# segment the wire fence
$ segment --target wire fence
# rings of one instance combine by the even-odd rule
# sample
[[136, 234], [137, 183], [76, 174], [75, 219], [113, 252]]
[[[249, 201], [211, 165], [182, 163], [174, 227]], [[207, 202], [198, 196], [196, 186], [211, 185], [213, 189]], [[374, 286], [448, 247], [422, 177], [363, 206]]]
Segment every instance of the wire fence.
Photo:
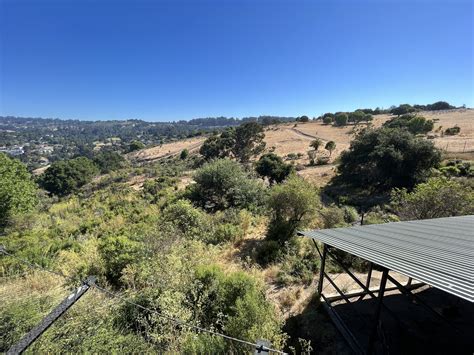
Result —
[[[95, 282], [89, 283], [89, 285], [100, 292], [114, 298], [118, 299], [135, 307], [144, 310], [153, 314], [160, 318], [182, 327], [190, 329], [199, 333], [205, 333], [222, 338], [226, 340], [245, 345], [251, 347], [258, 352], [265, 352], [279, 354], [286, 354], [285, 352], [262, 345], [234, 337], [215, 331], [192, 324], [183, 321], [179, 319], [164, 315], [164, 314], [148, 307], [146, 307], [130, 300], [121, 294], [100, 286]], [[71, 281], [76, 282], [77, 280], [60, 272], [46, 268], [19, 257], [9, 252], [2, 246], [0, 246], [0, 253], [10, 257], [14, 258], [32, 269], [41, 270], [54, 275], [59, 276]]]

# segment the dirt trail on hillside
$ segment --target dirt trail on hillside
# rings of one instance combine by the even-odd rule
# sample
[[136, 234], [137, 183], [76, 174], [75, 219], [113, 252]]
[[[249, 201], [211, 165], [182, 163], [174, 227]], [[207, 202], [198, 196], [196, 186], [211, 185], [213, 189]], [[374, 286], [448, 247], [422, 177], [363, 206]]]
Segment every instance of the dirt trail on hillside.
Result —
[[299, 136], [303, 136], [304, 138], [308, 138], [312, 140], [317, 139], [319, 139], [323, 141], [323, 142], [327, 142], [328, 140], [321, 137], [320, 137], [303, 132], [295, 128], [292, 128], [289, 130], [295, 133]]

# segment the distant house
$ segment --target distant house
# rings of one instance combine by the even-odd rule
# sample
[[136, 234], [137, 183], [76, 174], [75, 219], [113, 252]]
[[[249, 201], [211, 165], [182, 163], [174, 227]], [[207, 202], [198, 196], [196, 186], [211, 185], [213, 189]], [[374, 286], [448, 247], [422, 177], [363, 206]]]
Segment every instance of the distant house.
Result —
[[15, 146], [13, 147], [0, 147], [0, 151], [1, 153], [5, 153], [14, 156], [16, 156], [24, 154], [24, 150], [23, 147], [19, 146]]

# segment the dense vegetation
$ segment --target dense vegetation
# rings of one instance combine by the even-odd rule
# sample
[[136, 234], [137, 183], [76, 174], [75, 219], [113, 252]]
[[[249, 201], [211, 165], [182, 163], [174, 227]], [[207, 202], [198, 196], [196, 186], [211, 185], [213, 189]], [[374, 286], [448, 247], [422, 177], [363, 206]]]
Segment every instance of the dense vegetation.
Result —
[[[97, 275], [99, 284], [144, 307], [140, 308], [92, 289], [34, 344], [31, 352], [126, 352], [243, 353], [254, 349], [179, 325], [166, 319], [171, 318], [252, 342], [262, 338], [270, 341], [275, 348], [302, 351], [301, 343], [321, 350], [331, 345], [323, 318], [312, 324], [315, 336], [310, 340], [300, 340], [302, 327], [285, 325], [285, 318], [299, 298], [301, 287], [312, 284], [319, 269], [319, 262], [314, 247], [308, 240], [296, 237], [296, 231], [305, 228], [330, 228], [361, 223], [380, 223], [391, 221], [441, 217], [474, 213], [473, 166], [467, 161], [445, 160], [432, 143], [411, 129], [410, 120], [401, 115], [380, 129], [363, 128], [338, 160], [338, 173], [328, 186], [320, 189], [296, 174], [297, 168], [263, 146], [264, 129], [253, 121], [209, 135], [199, 154], [183, 150], [180, 155], [140, 166], [120, 154], [130, 150], [135, 137], [124, 150], [103, 149], [91, 155], [57, 160], [36, 181], [20, 161], [0, 154], [0, 220], [6, 248], [16, 256], [68, 275], [73, 281], [31, 269], [14, 258], [1, 256], [0, 262], [0, 351], [5, 351], [67, 295], [66, 287], [75, 285], [89, 275]], [[315, 165], [323, 148], [331, 155], [337, 144], [316, 139], [310, 145]], [[367, 265], [357, 258], [342, 254], [344, 262], [357, 271], [364, 271]], [[360, 110], [351, 121], [357, 122], [375, 112]], [[335, 265], [329, 264], [327, 272], [340, 271]]]
[[9, 148], [22, 147], [24, 152], [19, 158], [32, 168], [40, 167], [44, 158], [53, 161], [80, 156], [92, 157], [96, 148], [105, 147], [114, 151], [127, 152], [135, 149], [139, 149], [145, 145], [154, 145], [183, 138], [198, 136], [210, 131], [223, 129], [227, 127], [234, 127], [247, 122], [256, 122], [265, 125], [296, 120], [294, 117], [264, 116], [254, 117], [245, 117], [241, 119], [221, 117], [213, 118], [198, 118], [187, 121], [169, 122], [148, 122], [134, 119], [119, 121], [92, 121], [13, 117], [9, 116], [0, 118], [0, 145]]

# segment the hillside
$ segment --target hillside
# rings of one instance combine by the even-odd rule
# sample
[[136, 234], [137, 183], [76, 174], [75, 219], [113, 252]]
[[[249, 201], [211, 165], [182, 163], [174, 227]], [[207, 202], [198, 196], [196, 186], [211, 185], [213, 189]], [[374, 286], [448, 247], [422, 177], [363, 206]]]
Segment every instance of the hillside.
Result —
[[[311, 121], [306, 123], [294, 122], [271, 125], [265, 128], [265, 141], [267, 151], [272, 151], [283, 158], [299, 166], [298, 174], [320, 186], [326, 184], [335, 173], [335, 161], [341, 153], [349, 147], [351, 141], [359, 130], [368, 126], [364, 123], [357, 125], [350, 124], [343, 127], [336, 127], [324, 124], [319, 121]], [[429, 135], [437, 147], [448, 153], [474, 152], [474, 109], [458, 109], [460, 110], [436, 111], [424, 111], [417, 114], [434, 121], [434, 129]], [[144, 149], [128, 154], [129, 159], [139, 162], [147, 162], [176, 155], [184, 149], [194, 152], [198, 151], [206, 137], [199, 138], [185, 139], [163, 144], [159, 146]], [[329, 156], [328, 152], [324, 150], [324, 144], [330, 141], [336, 142], [336, 149], [333, 151], [328, 165], [314, 166], [310, 167], [307, 153], [310, 149], [309, 145], [316, 137], [325, 142], [320, 150], [320, 155]], [[387, 114], [375, 115], [371, 126], [378, 127], [395, 116]], [[459, 134], [452, 136], [442, 135], [441, 131], [456, 125], [462, 129]]]
[[[103, 148], [90, 158], [83, 156], [55, 162], [39, 176], [32, 178], [24, 163], [0, 153], [0, 171], [5, 182], [0, 185], [0, 194], [7, 203], [0, 217], [7, 255], [2, 257], [0, 267], [0, 351], [6, 350], [67, 295], [68, 288], [92, 274], [98, 277], [98, 285], [108, 291], [95, 288], [35, 344], [32, 350], [40, 353], [117, 351], [128, 352], [190, 352], [241, 353], [248, 349], [242, 344], [229, 343], [220, 338], [194, 333], [194, 325], [253, 342], [260, 338], [269, 339], [276, 349], [301, 352], [312, 348], [325, 353], [348, 353], [348, 348], [314, 298], [319, 268], [318, 254], [310, 240], [296, 237], [296, 230], [343, 227], [361, 223], [370, 224], [409, 219], [424, 219], [429, 212], [442, 216], [474, 213], [473, 175], [472, 161], [455, 161], [451, 158], [473, 148], [473, 110], [423, 113], [436, 121], [430, 137], [416, 137], [404, 129], [370, 130], [356, 137], [355, 132], [367, 125], [335, 127], [314, 121], [285, 123], [265, 126], [250, 121], [232, 131], [233, 159], [207, 159], [197, 152], [208, 137], [219, 140], [221, 136], [213, 135], [181, 139], [124, 154]], [[310, 166], [307, 153], [314, 138], [337, 143], [328, 164]], [[335, 263], [328, 263], [326, 272], [337, 280], [337, 287], [347, 291], [359, 288]], [[357, 163], [348, 166], [337, 159], [352, 140], [364, 149], [349, 159]], [[368, 264], [362, 260], [343, 254], [344, 260], [359, 277], [366, 277]], [[260, 155], [272, 151], [276, 153], [262, 173], [254, 162]], [[457, 125], [461, 130], [457, 136], [442, 136], [439, 131]], [[372, 123], [379, 128], [391, 116], [377, 114]], [[333, 186], [336, 167], [343, 184], [331, 191], [325, 191]], [[368, 144], [362, 137], [376, 135], [378, 147]], [[372, 286], [381, 283], [381, 272], [373, 271]], [[432, 142], [449, 152], [450, 160], [433, 148]], [[269, 171], [286, 174], [279, 180], [270, 180]], [[68, 276], [64, 278], [41, 270], [41, 266]], [[178, 328], [168, 318], [192, 325]], [[335, 293], [337, 288], [326, 284], [325, 293]], [[323, 145], [317, 156], [329, 156]], [[385, 158], [396, 163], [397, 170], [385, 163]], [[407, 277], [393, 273], [397, 281], [405, 281]], [[257, 150], [263, 139], [266, 144], [266, 151]], [[438, 205], [434, 211], [420, 207], [434, 204]], [[40, 265], [40, 270], [31, 271], [32, 263]], [[362, 165], [364, 174], [352, 173]], [[362, 202], [348, 197], [361, 195]], [[84, 335], [84, 342], [77, 339], [77, 334]], [[246, 144], [239, 152], [237, 143]]]

